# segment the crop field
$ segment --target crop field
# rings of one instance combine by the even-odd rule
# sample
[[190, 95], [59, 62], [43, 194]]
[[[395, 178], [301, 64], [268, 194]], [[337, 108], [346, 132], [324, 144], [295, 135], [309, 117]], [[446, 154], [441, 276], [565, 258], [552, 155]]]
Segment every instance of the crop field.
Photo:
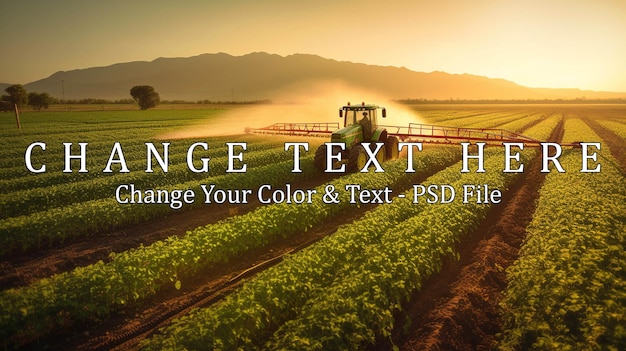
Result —
[[[319, 171], [314, 164], [315, 149], [329, 138], [245, 134], [242, 122], [228, 120], [242, 133], [222, 136], [218, 130], [206, 135], [169, 139], [172, 132], [197, 129], [243, 107], [103, 111], [63, 110], [21, 113], [21, 130], [16, 129], [13, 114], [0, 114], [0, 335], [5, 349], [189, 349], [268, 349], [475, 350], [497, 349], [626, 350], [626, 105], [612, 105], [460, 105], [436, 105], [406, 105], [419, 123], [459, 127], [506, 129], [539, 140], [562, 144], [578, 142], [600, 143], [600, 149], [564, 147], [557, 159], [564, 173], [551, 161], [543, 170], [546, 156], [540, 147], [525, 147], [512, 167], [524, 166], [523, 172], [503, 172], [508, 161], [502, 146], [486, 146], [483, 159], [485, 172], [476, 172], [478, 161], [470, 158], [470, 172], [462, 172], [462, 145], [428, 145], [411, 156], [415, 172], [407, 172], [407, 152], [382, 164], [384, 172], [334, 173]], [[357, 185], [364, 190], [390, 189], [376, 201], [349, 192]], [[294, 172], [294, 142], [308, 142], [308, 153], [300, 149], [299, 172]], [[418, 185], [439, 191], [417, 199]], [[330, 188], [338, 190], [335, 202], [324, 197]], [[323, 122], [338, 122], [334, 109]], [[455, 195], [444, 202], [443, 186]], [[395, 125], [391, 108], [385, 124]], [[502, 197], [495, 202], [494, 188]]]

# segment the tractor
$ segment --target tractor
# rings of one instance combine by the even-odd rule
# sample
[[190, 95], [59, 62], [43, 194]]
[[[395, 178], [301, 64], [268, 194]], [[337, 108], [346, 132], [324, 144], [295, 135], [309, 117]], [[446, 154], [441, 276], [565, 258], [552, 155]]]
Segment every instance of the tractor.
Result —
[[[347, 172], [357, 172], [363, 168], [368, 158], [365, 150], [365, 146], [360, 143], [369, 143], [371, 152], [376, 149], [376, 143], [384, 143], [384, 147], [381, 147], [376, 157], [379, 163], [389, 159], [394, 159], [398, 157], [398, 145], [399, 139], [394, 136], [389, 136], [385, 127], [378, 125], [378, 111], [381, 110], [381, 117], [386, 118], [386, 109], [378, 106], [363, 103], [360, 105], [352, 105], [349, 103], [339, 110], [339, 117], [344, 119], [343, 128], [332, 132], [331, 137], [331, 143], [341, 143], [345, 145], [344, 150], [339, 151], [339, 147], [335, 146], [338, 150], [332, 150], [334, 155], [341, 152], [341, 160], [347, 160]], [[323, 144], [316, 150], [314, 162], [317, 168], [323, 171], [326, 167], [327, 150], [328, 144]]]
[[[329, 155], [341, 155], [341, 160], [347, 160], [347, 172], [356, 172], [362, 170], [369, 158], [365, 149], [369, 144], [371, 154], [375, 150], [379, 143], [384, 143], [375, 156], [380, 165], [385, 160], [398, 158], [399, 142], [414, 142], [434, 144], [452, 144], [456, 142], [479, 142], [491, 145], [501, 145], [505, 143], [520, 143], [533, 147], [539, 147], [543, 142], [508, 130], [493, 128], [478, 128], [456, 127], [416, 123], [411, 123], [407, 126], [378, 125], [378, 110], [381, 110], [381, 117], [386, 118], [386, 109], [378, 106], [363, 103], [359, 105], [352, 105], [348, 103], [339, 110], [339, 117], [344, 119], [343, 128], [336, 122], [282, 123], [276, 123], [266, 127], [258, 128], [245, 128], [246, 133], [299, 136], [310, 136], [327, 137], [331, 133], [331, 142], [322, 144], [316, 151], [314, 161], [316, 168], [325, 171], [327, 166], [328, 146], [335, 148]], [[580, 148], [580, 142], [561, 144], [561, 146]]]

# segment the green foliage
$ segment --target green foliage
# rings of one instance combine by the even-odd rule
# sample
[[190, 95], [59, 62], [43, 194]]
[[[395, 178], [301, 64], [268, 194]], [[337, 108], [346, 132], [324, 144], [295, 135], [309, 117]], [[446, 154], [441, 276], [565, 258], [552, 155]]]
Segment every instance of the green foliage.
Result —
[[0, 98], [0, 111], [4, 112], [8, 112], [13, 111], [14, 107], [14, 105], [8, 101], [3, 98], [6, 96], [2, 96], [2, 98]]
[[[325, 204], [319, 196], [312, 204], [297, 205], [279, 204], [264, 206], [252, 212], [194, 230], [181, 239], [175, 237], [116, 255], [109, 264], [98, 263], [50, 278], [25, 288], [8, 290], [0, 293], [0, 305], [7, 314], [0, 322], [4, 336], [22, 330], [36, 330], [43, 315], [52, 316], [64, 313], [74, 321], [104, 317], [112, 309], [120, 308], [154, 294], [161, 289], [177, 281], [191, 276], [200, 270], [228, 260], [253, 248], [263, 246], [278, 238], [296, 234], [339, 214], [350, 205], [345, 192], [342, 204]], [[357, 174], [341, 178], [331, 184], [340, 188], [347, 184], [360, 184], [365, 187], [374, 188], [408, 183], [417, 174], [404, 172], [405, 160], [397, 160], [387, 165], [392, 169], [384, 173]], [[277, 163], [261, 167], [264, 171], [257, 173], [250, 171], [239, 176], [233, 174], [222, 177], [227, 183], [219, 185], [224, 188], [240, 188], [253, 187], [244, 179], [250, 179], [257, 183], [266, 182], [276, 186], [283, 184], [295, 176], [288, 165]], [[315, 174], [311, 155], [302, 161], [303, 174]], [[78, 226], [84, 227], [91, 221], [101, 217], [90, 212]], [[326, 184], [316, 188], [323, 195]], [[124, 216], [124, 211], [116, 209], [116, 216]], [[52, 318], [47, 318], [49, 323], [56, 323]]]
[[[469, 231], [477, 227], [487, 214], [488, 205], [461, 204], [459, 199], [451, 204], [436, 205], [414, 204], [410, 190], [404, 199], [396, 198], [393, 203], [380, 206], [369, 212], [361, 219], [340, 228], [333, 235], [294, 255], [280, 264], [261, 273], [219, 304], [208, 308], [194, 310], [162, 330], [163, 334], [157, 335], [143, 344], [146, 349], [252, 349], [264, 344], [270, 349], [354, 349], [379, 337], [388, 338], [394, 325], [393, 315], [412, 291], [419, 288], [427, 277], [440, 269], [442, 256], [449, 255], [456, 257], [455, 244]], [[486, 174], [460, 174], [458, 163], [429, 178], [424, 184], [451, 184], [459, 191], [467, 183], [487, 183], [504, 190], [515, 178], [516, 174], [493, 171]], [[418, 160], [418, 172], [423, 172], [439, 162], [454, 159], [454, 154], [446, 154], [445, 149], [436, 149], [422, 155]], [[539, 138], [546, 138], [558, 121], [554, 118], [529, 129], [529, 135]], [[485, 168], [496, 170], [500, 168], [504, 158], [499, 154], [486, 159]], [[521, 155], [527, 162], [536, 151], [531, 149]]]
[[[93, 180], [77, 186], [70, 184], [60, 186], [59, 194], [69, 193], [69, 197], [50, 197], [50, 205], [60, 198], [61, 204], [42, 211], [23, 216], [11, 217], [0, 221], [0, 256], [4, 256], [16, 250], [26, 250], [63, 241], [70, 237], [92, 234], [151, 219], [165, 214], [171, 210], [168, 204], [122, 205], [113, 197], [73, 203], [72, 197], [80, 198], [81, 194], [90, 189], [97, 193], [112, 193], [120, 180], [121, 176], [102, 178], [105, 182]], [[250, 167], [246, 173], [242, 174], [208, 176], [187, 171], [175, 173], [170, 180], [169, 173], [162, 173], [159, 178], [164, 185], [161, 189], [173, 190], [178, 189], [192, 189], [197, 195], [197, 199], [190, 207], [203, 206], [201, 184], [214, 184], [220, 188], [255, 188], [266, 183], [277, 185], [287, 182], [314, 176], [316, 172], [312, 170], [312, 157], [302, 158], [303, 166], [308, 172], [300, 174], [290, 173], [293, 162], [284, 150], [271, 149], [254, 154], [248, 156], [250, 162], [256, 162], [256, 167]], [[13, 203], [15, 207], [23, 207], [34, 206], [32, 201], [23, 202], [10, 194], [0, 198]], [[27, 191], [18, 193], [30, 194], [48, 203], [47, 192]], [[223, 157], [215, 162], [215, 169], [226, 168], [226, 157]], [[125, 179], [132, 179], [141, 182], [146, 173], [141, 173], [135, 177], [127, 175]], [[144, 185], [157, 183], [154, 178], [150, 178]], [[55, 187], [50, 187], [53, 194], [57, 192]], [[172, 181], [172, 186], [166, 183]], [[62, 206], [66, 201], [68, 206]], [[116, 180], [118, 183], [109, 183]]]
[[[527, 238], [520, 252], [520, 257], [507, 271], [508, 284], [502, 302], [504, 325], [500, 346], [501, 350], [536, 349], [585, 350], [626, 350], [626, 180], [611, 158], [606, 145], [602, 143], [601, 157], [602, 168], [600, 173], [583, 173], [573, 172], [548, 174], [541, 189], [536, 211], [527, 230]], [[565, 125], [564, 143], [578, 140], [601, 141], [582, 120], [569, 119]], [[565, 169], [580, 169], [581, 164], [580, 155], [576, 150], [569, 150], [559, 159]]]
[[613, 120], [611, 120], [600, 119], [596, 121], [603, 126], [603, 127], [608, 129], [620, 137], [624, 140], [626, 140], [626, 125]]
[[[338, 228], [337, 232], [250, 280], [239, 290], [211, 308], [198, 309], [173, 323], [143, 346], [152, 349], [178, 348], [249, 349], [264, 346], [270, 348], [327, 349], [356, 348], [379, 338], [387, 338], [395, 323], [393, 316], [412, 291], [419, 289], [427, 277], [440, 269], [442, 256], [456, 257], [455, 244], [484, 219], [489, 206], [455, 203], [444, 205], [413, 204], [410, 191], [406, 197], [370, 210], [359, 220]], [[297, 179], [291, 172], [290, 154], [274, 148], [271, 143], [254, 143], [246, 159], [250, 165], [247, 174], [211, 175], [203, 180], [186, 171], [178, 146], [172, 145], [171, 169], [167, 176], [158, 172], [149, 177], [146, 173], [103, 176], [100, 171], [110, 152], [111, 140], [121, 141], [130, 167], [141, 167], [145, 148], [142, 142], [182, 122], [173, 120], [171, 110], [141, 112], [151, 118], [131, 123], [132, 113], [92, 114], [108, 123], [94, 123], [88, 118], [68, 114], [47, 124], [29, 124], [29, 114], [23, 115], [27, 129], [18, 133], [10, 129], [0, 131], [0, 185], [12, 189], [0, 198], [14, 216], [0, 221], [2, 247], [19, 251], [21, 244], [33, 247], [126, 224], [142, 222], [171, 210], [166, 205], [120, 206], [112, 199], [101, 199], [115, 184], [133, 182], [170, 189], [190, 188], [201, 194], [200, 183], [212, 183], [221, 188], [253, 188], [266, 182], [278, 187]], [[133, 306], [165, 289], [178, 290], [199, 274], [280, 238], [301, 233], [318, 224], [340, 215], [351, 206], [344, 197], [340, 206], [324, 204], [319, 196], [313, 204], [261, 206], [254, 211], [188, 232], [185, 236], [172, 238], [112, 255], [109, 263], [100, 262], [41, 280], [26, 287], [0, 292], [0, 338], [38, 335], [83, 322], [97, 322], [115, 312]], [[583, 305], [585, 309], [564, 308], [564, 318], [543, 322], [525, 335], [547, 336], [551, 323], [564, 322], [582, 333], [593, 327], [595, 340], [610, 344], [620, 340], [624, 301], [623, 276], [605, 273], [605, 267], [623, 267], [623, 235], [617, 239], [582, 246], [590, 252], [578, 266], [593, 266], [581, 276], [557, 275], [556, 281], [571, 281], [565, 286], [545, 286], [541, 289], [565, 290], [557, 302], [538, 294], [532, 299], [550, 301], [551, 307], [564, 300]], [[416, 174], [405, 174], [406, 159], [384, 164], [385, 173], [354, 174], [331, 181], [338, 190], [347, 184], [360, 184], [363, 188], [405, 187], [419, 176], [451, 164], [459, 158], [459, 149], [435, 147], [416, 154]], [[516, 174], [501, 174], [502, 156], [492, 156], [488, 148], [487, 175], [459, 174], [459, 164], [429, 178], [424, 184], [451, 184], [459, 191], [463, 183], [488, 184], [506, 191]], [[66, 141], [68, 125], [75, 128], [75, 140], [90, 141], [88, 174], [59, 174], [62, 167], [60, 143]], [[26, 145], [44, 134], [50, 149], [39, 160], [56, 171], [38, 175], [23, 174], [23, 151]], [[579, 212], [574, 222], [601, 239], [598, 228], [614, 226], [616, 231], [624, 232], [624, 209], [610, 199], [605, 218], [617, 217], [617, 223], [594, 216], [589, 224]], [[481, 120], [507, 124], [506, 128], [516, 130], [542, 117], [538, 113], [521, 119], [518, 112], [505, 116], [477, 111]], [[523, 133], [538, 139], [546, 139], [558, 121], [551, 118]], [[224, 168], [223, 151], [215, 146], [224, 140], [211, 139], [211, 168], [217, 172]], [[569, 288], [582, 281], [592, 281], [593, 291], [601, 291], [599, 296]], [[560, 248], [556, 256], [582, 255], [576, 249], [579, 241]], [[316, 176], [311, 157], [302, 158], [303, 175]], [[561, 205], [546, 211], [559, 214], [559, 224], [571, 221]], [[187, 124], [204, 117], [182, 110]], [[547, 347], [562, 336], [552, 333], [541, 346]], [[571, 190], [567, 186], [548, 198], [560, 198]], [[464, 114], [460, 114], [454, 123], [470, 125]], [[596, 256], [602, 257], [602, 270], [592, 265]], [[529, 149], [522, 156], [527, 162], [536, 150]], [[21, 194], [25, 202], [11, 199], [11, 193]], [[45, 123], [55, 115], [41, 111]], [[591, 301], [602, 301], [602, 307], [589, 307]], [[582, 316], [595, 315], [581, 324]], [[316, 189], [323, 195], [324, 185]], [[606, 285], [611, 292], [603, 295]], [[537, 315], [523, 315], [533, 320]], [[582, 201], [580, 207], [591, 206]], [[584, 136], [575, 140], [589, 140]]]
[[[378, 207], [353, 224], [339, 228], [337, 232], [308, 248], [291, 256], [280, 264], [261, 273], [254, 279], [246, 283], [242, 289], [213, 308], [197, 310], [167, 328], [167, 334], [153, 338], [146, 346], [151, 349], [176, 348], [198, 348], [201, 344], [214, 349], [253, 348], [268, 337], [267, 332], [276, 328], [289, 319], [315, 294], [323, 294], [333, 281], [349, 274], [355, 260], [361, 257], [363, 248], [376, 242], [381, 234], [393, 228], [393, 224], [418, 212], [422, 207], [413, 205], [409, 199], [396, 199], [393, 203]], [[385, 163], [385, 174], [354, 174], [340, 179], [341, 184], [355, 184], [383, 186], [388, 185], [389, 178], [405, 177], [403, 159], [390, 163]], [[440, 148], [422, 152], [416, 160], [416, 170], [423, 174], [429, 170], [438, 168], [458, 158], [459, 154], [453, 149]], [[325, 206], [320, 204], [320, 210], [333, 210], [337, 205]], [[370, 183], [373, 177], [379, 178], [384, 175], [386, 179], [378, 179], [375, 184]], [[314, 211], [311, 217], [320, 216], [323, 212]], [[332, 182], [339, 187], [339, 183]]]
[[145, 110], [156, 106], [160, 103], [160, 99], [159, 95], [152, 86], [144, 85], [136, 86], [131, 88], [130, 93], [132, 97], [138, 104], [141, 110]]
[[[124, 156], [128, 160], [127, 165], [132, 171], [128, 173], [118, 173], [80, 181], [80, 176], [76, 176], [76, 181], [68, 182], [68, 177], [59, 178], [58, 174], [48, 173], [38, 177], [31, 177], [29, 183], [20, 178], [7, 182], [7, 187], [14, 187], [18, 185], [27, 189], [0, 195], [0, 201], [7, 205], [6, 211], [0, 215], [0, 219], [19, 216], [47, 210], [52, 208], [109, 197], [118, 185], [132, 183], [137, 187], [171, 187], [196, 179], [198, 183], [208, 176], [224, 175], [227, 168], [227, 149], [222, 142], [208, 144], [211, 151], [210, 173], [195, 173], [190, 171], [186, 161], [186, 152], [189, 145], [183, 144], [178, 144], [170, 148], [171, 158], [167, 173], [161, 172], [157, 165], [154, 173], [145, 173], [146, 161], [146, 148], [143, 144], [132, 152], [124, 152]], [[275, 142], [268, 143], [256, 143], [250, 146], [246, 153], [246, 162], [252, 167], [263, 165], [272, 161], [281, 162], [290, 160], [293, 156], [285, 152], [282, 146]], [[61, 184], [46, 184], [47, 179], [56, 180], [64, 180]], [[194, 162], [196, 167], [201, 167], [200, 160], [197, 156]], [[46, 187], [46, 192], [39, 189], [42, 185]], [[104, 163], [98, 167], [104, 168]]]
[[12, 110], [12, 105], [15, 104], [20, 108], [25, 105], [28, 101], [28, 94], [24, 87], [20, 84], [16, 84], [6, 88], [5, 91], [9, 95], [3, 95], [2, 100], [9, 104]]
[[47, 109], [52, 100], [49, 94], [47, 93], [40, 93], [32, 92], [28, 94], [28, 105], [32, 107], [34, 110], [39, 111], [43, 108]]

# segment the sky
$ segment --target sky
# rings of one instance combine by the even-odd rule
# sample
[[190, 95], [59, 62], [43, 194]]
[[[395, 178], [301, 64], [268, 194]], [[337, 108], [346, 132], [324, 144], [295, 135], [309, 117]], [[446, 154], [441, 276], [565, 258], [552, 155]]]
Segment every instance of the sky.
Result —
[[378, 65], [403, 67], [422, 72], [442, 71], [459, 74], [466, 73], [510, 80], [524, 86], [626, 92], [626, 0], [468, 0], [304, 1], [273, 0], [191, 1], [151, 1], [0, 0], [0, 39], [3, 43], [0, 58], [0, 82], [24, 84], [47, 77], [56, 72], [134, 61], [150, 61], [160, 57], [183, 57], [222, 52], [238, 56], [253, 52], [265, 52], [284, 56], [298, 53], [313, 54], [332, 59]]

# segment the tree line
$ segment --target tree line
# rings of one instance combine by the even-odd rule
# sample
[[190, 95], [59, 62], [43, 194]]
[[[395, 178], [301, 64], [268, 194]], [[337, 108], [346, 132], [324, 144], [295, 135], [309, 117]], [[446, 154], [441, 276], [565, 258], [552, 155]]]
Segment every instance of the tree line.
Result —
[[125, 99], [112, 101], [103, 99], [60, 100], [51, 96], [47, 93], [28, 92], [21, 84], [14, 84], [5, 89], [6, 95], [0, 96], [0, 111], [6, 112], [13, 111], [17, 105], [18, 111], [27, 105], [38, 111], [48, 108], [50, 104], [60, 103], [91, 104], [116, 103], [132, 103], [134, 100], [139, 106], [143, 110], [157, 106], [160, 102], [159, 95], [152, 86], [143, 85], [131, 87], [130, 94], [133, 99]]
[[38, 111], [44, 108], [47, 109], [54, 99], [47, 93], [39, 93], [35, 92], [27, 93], [26, 89], [21, 84], [15, 84], [6, 88], [5, 91], [8, 95], [2, 95], [0, 99], [0, 110], [5, 111], [13, 111], [16, 105], [19, 110], [26, 105], [31, 106], [33, 109]]
[[132, 87], [130, 91], [131, 99], [125, 99], [111, 100], [95, 98], [71, 99], [59, 99], [49, 95], [48, 93], [27, 92], [25, 88], [19, 84], [8, 86], [4, 91], [8, 94], [0, 96], [0, 111], [6, 112], [13, 111], [15, 105], [20, 110], [27, 105], [37, 111], [48, 108], [52, 104], [129, 104], [136, 103], [142, 111], [143, 110], [154, 107], [161, 103], [172, 104], [272, 104], [272, 100], [232, 101], [224, 101], [200, 100], [196, 101], [174, 100], [165, 100], [161, 101], [159, 95], [152, 86], [146, 85], [140, 85]]

